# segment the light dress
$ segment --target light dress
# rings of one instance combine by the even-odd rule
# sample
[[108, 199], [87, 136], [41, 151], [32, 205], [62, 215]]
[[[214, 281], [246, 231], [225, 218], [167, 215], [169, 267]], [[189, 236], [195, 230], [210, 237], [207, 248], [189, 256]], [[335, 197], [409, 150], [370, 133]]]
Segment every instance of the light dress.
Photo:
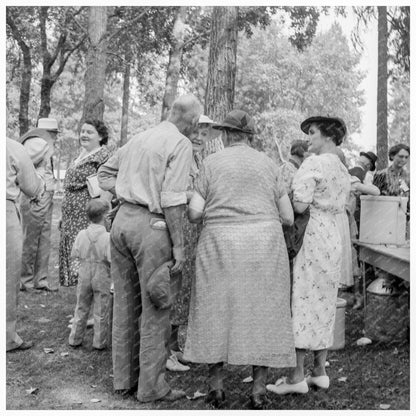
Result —
[[333, 329], [335, 317], [338, 285], [341, 277], [342, 244], [339, 229], [337, 224], [336, 215], [344, 212], [347, 199], [350, 189], [350, 176], [346, 168], [335, 154], [326, 153], [321, 155], [312, 155], [304, 161], [295, 175], [292, 186], [294, 202], [310, 203], [310, 219], [306, 228], [302, 247], [294, 260], [292, 299], [292, 310], [293, 326], [296, 348], [303, 349], [317, 350], [329, 348], [333, 343]]
[[196, 273], [191, 288], [190, 310], [184, 356], [189, 361], [201, 363], [212, 363], [225, 362], [236, 365], [253, 365], [275, 367], [286, 367], [295, 365], [295, 354], [290, 313], [289, 262], [276, 202], [286, 193], [278, 177], [277, 167], [269, 157], [245, 145], [239, 143], [205, 158], [195, 188], [206, 202], [204, 210], [204, 224], [198, 244], [196, 258]]

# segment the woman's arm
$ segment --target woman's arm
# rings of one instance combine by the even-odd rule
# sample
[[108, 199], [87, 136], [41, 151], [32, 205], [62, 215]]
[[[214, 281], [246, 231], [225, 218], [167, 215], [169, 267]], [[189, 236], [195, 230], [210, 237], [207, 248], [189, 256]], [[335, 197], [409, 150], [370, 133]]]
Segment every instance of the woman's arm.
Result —
[[282, 224], [287, 225], [292, 225], [294, 221], [294, 215], [291, 203], [289, 198], [287, 194], [285, 193], [278, 201], [278, 208]]
[[205, 205], [205, 201], [204, 199], [198, 192], [194, 191], [193, 195], [189, 204], [188, 213], [189, 222], [196, 223], [202, 222], [203, 213]]
[[360, 192], [360, 193], [369, 195], [378, 196], [380, 195], [380, 191], [378, 187], [372, 184], [368, 183], [369, 184], [364, 184], [360, 182], [352, 184], [352, 190]]

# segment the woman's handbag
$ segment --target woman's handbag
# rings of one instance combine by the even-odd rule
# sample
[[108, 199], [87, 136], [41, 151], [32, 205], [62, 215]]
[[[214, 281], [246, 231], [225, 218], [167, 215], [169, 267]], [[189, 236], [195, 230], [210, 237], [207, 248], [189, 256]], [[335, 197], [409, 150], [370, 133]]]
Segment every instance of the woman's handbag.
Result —
[[292, 226], [283, 225], [283, 231], [288, 253], [289, 259], [293, 259], [298, 253], [303, 244], [303, 240], [305, 232], [310, 216], [310, 212], [309, 207], [302, 213], [295, 213], [294, 222]]

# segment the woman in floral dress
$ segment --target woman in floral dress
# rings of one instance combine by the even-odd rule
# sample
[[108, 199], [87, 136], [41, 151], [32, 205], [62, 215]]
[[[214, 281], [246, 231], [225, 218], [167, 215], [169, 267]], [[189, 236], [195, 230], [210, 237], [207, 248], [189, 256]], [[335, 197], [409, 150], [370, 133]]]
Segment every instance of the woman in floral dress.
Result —
[[[344, 211], [350, 188], [350, 178], [347, 170], [336, 154], [336, 146], [340, 145], [346, 133], [345, 123], [341, 119], [326, 117], [310, 117], [301, 124], [302, 131], [309, 135], [309, 152], [316, 153], [305, 160], [295, 175], [292, 186], [294, 210], [299, 213], [310, 207], [310, 218], [306, 228], [302, 247], [294, 260], [292, 299], [292, 314], [297, 363], [295, 368], [291, 369], [289, 377], [280, 379], [273, 385], [267, 385], [268, 390], [278, 394], [297, 393], [308, 393], [308, 384], [327, 389], [329, 385], [329, 379], [325, 371], [325, 365], [328, 348], [333, 344], [333, 330], [335, 319], [338, 284], [341, 276], [342, 245], [341, 238], [337, 224], [336, 215]], [[314, 364], [311, 376], [305, 379], [304, 368], [304, 360], [307, 350], [314, 351]]]
[[109, 151], [102, 145], [106, 145], [108, 140], [108, 131], [105, 125], [101, 120], [86, 120], [82, 126], [80, 134], [80, 144], [82, 148], [81, 152], [77, 159], [67, 169], [64, 181], [64, 196], [62, 204], [62, 217], [60, 223], [61, 236], [59, 250], [59, 278], [61, 286], [73, 286], [77, 285], [78, 277], [78, 264], [76, 260], [71, 259], [71, 250], [76, 236], [81, 229], [87, 228], [89, 222], [86, 212], [86, 204], [91, 198], [87, 186], [87, 177], [96, 173], [99, 166], [105, 162], [109, 157]]

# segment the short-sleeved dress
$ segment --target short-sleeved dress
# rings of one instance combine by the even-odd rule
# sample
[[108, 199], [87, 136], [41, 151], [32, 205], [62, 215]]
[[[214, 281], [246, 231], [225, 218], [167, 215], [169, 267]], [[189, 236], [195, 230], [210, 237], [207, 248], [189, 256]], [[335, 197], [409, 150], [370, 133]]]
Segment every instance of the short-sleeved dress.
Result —
[[286, 192], [278, 179], [277, 166], [265, 155], [245, 145], [233, 145], [205, 159], [195, 189], [205, 199], [204, 224], [198, 244], [196, 258], [196, 273], [191, 290], [190, 310], [184, 356], [189, 361], [203, 363], [225, 362], [237, 365], [254, 365], [276, 367], [286, 367], [295, 365], [295, 355], [289, 297], [289, 263], [276, 201]]
[[79, 261], [75, 259], [71, 259], [71, 250], [76, 237], [79, 231], [88, 227], [89, 221], [86, 212], [86, 204], [91, 198], [87, 188], [87, 177], [97, 172], [99, 166], [105, 162], [109, 157], [109, 152], [105, 147], [101, 147], [98, 151], [87, 156], [78, 163], [73, 162], [66, 172], [64, 183], [64, 197], [62, 203], [62, 224], [59, 251], [59, 278], [61, 286], [72, 286], [77, 285], [78, 277]]
[[295, 175], [293, 182], [293, 201], [310, 204], [310, 218], [305, 233], [302, 247], [294, 260], [294, 273], [292, 295], [292, 316], [296, 348], [303, 349], [317, 350], [329, 348], [333, 343], [333, 329], [335, 318], [338, 285], [341, 277], [341, 268], [342, 242], [336, 219], [337, 214], [344, 212], [347, 199], [350, 189], [350, 178], [347, 170], [335, 154], [326, 153], [321, 155], [312, 155], [305, 160]]

